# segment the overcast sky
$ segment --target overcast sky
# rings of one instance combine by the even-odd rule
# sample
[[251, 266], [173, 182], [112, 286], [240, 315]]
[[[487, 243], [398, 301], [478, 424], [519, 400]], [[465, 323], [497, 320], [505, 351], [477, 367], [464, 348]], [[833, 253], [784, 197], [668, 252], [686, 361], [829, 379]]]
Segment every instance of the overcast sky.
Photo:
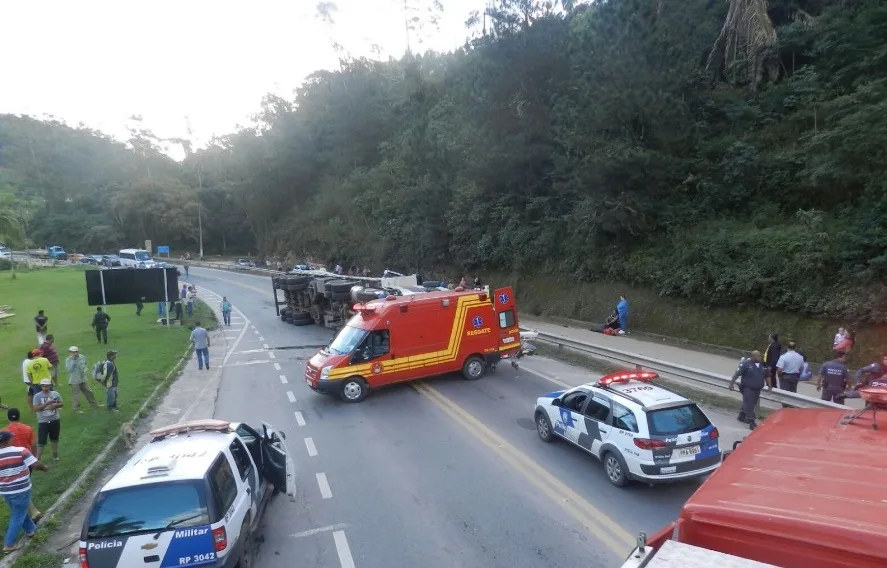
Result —
[[[317, 17], [315, 0], [0, 0], [0, 53], [4, 54], [0, 77], [0, 113], [26, 114], [38, 117], [48, 113], [73, 125], [81, 122], [124, 139], [129, 115], [142, 114], [146, 126], [162, 137], [186, 136], [186, 115], [198, 142], [232, 131], [257, 111], [262, 96], [269, 91], [290, 98], [294, 90], [311, 71], [337, 66], [337, 57], [331, 46], [333, 38], [355, 55], [370, 55], [372, 43], [382, 47], [386, 55], [401, 56], [406, 47], [401, 0], [338, 0], [332, 30]], [[463, 26], [471, 11], [484, 8], [485, 0], [442, 0], [445, 8], [438, 31], [430, 30], [422, 49], [448, 51], [463, 43], [469, 32]], [[408, 0], [420, 4], [428, 0]]]

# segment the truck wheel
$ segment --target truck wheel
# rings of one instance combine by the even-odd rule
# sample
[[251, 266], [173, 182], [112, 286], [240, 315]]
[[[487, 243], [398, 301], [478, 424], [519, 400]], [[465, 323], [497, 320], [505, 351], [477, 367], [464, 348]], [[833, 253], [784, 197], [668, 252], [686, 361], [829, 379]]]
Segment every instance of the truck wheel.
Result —
[[463, 377], [467, 380], [477, 380], [483, 377], [486, 370], [486, 366], [483, 360], [477, 356], [472, 356], [467, 359], [463, 365], [462, 370]]
[[343, 381], [341, 396], [342, 400], [349, 403], [355, 403], [360, 402], [366, 398], [369, 390], [368, 384], [361, 377], [351, 377]]
[[617, 487], [623, 487], [627, 485], [629, 480], [627, 476], [627, 470], [624, 461], [612, 451], [609, 451], [604, 454], [603, 459], [605, 471], [610, 482]]
[[547, 443], [554, 441], [553, 430], [550, 421], [544, 412], [540, 411], [536, 413], [535, 420], [537, 428], [537, 432], [541, 440]]

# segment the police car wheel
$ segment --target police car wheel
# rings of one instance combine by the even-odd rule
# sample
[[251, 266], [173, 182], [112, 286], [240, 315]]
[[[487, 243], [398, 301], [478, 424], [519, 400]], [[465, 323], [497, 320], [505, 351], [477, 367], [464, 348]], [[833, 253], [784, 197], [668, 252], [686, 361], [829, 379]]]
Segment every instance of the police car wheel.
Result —
[[542, 412], [537, 412], [536, 417], [537, 432], [541, 440], [548, 443], [554, 441], [554, 438], [551, 424], [547, 416]]
[[463, 365], [462, 371], [463, 375], [466, 380], [476, 380], [481, 378], [485, 375], [486, 367], [484, 362], [480, 357], [472, 356], [467, 359]]
[[604, 467], [608, 478], [611, 483], [618, 487], [624, 487], [628, 482], [624, 463], [617, 455], [612, 452], [607, 452], [604, 456]]
[[369, 389], [367, 383], [359, 377], [352, 377], [343, 381], [341, 393], [341, 397], [344, 402], [355, 403], [360, 402], [366, 398]]
[[237, 565], [238, 568], [252, 568], [254, 565], [254, 543], [253, 534], [249, 526], [249, 518], [243, 524], [241, 528], [241, 535], [244, 540], [240, 552]]

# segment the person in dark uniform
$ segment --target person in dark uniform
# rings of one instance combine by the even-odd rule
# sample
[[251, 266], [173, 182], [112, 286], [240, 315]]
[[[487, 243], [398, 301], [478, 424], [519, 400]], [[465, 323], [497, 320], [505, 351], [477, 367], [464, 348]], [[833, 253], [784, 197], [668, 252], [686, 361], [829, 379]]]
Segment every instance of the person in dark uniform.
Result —
[[772, 390], [771, 378], [768, 367], [763, 363], [760, 351], [753, 351], [750, 358], [743, 360], [732, 377], [729, 387], [731, 391], [735, 390], [735, 382], [741, 377], [739, 390], [742, 396], [742, 407], [737, 419], [741, 422], [747, 423], [752, 430], [756, 427], [756, 420], [755, 409], [760, 398], [761, 390], [766, 387], [768, 391]]
[[887, 387], [887, 354], [883, 354], [880, 362], [873, 363], [862, 368], [857, 371], [855, 379], [856, 385], [850, 390], [842, 394], [835, 397], [834, 401], [843, 404], [845, 399], [849, 398], [854, 399], [862, 398], [858, 389], [865, 387]]
[[778, 361], [782, 353], [782, 347], [777, 333], [771, 333], [769, 336], [769, 343], [764, 354], [763, 360], [764, 364], [768, 367], [771, 377], [776, 377], [776, 374]]
[[850, 375], [846, 363], [846, 354], [838, 351], [836, 359], [823, 363], [818, 373], [817, 391], [822, 391], [821, 399], [827, 401], [832, 401], [843, 404], [843, 396], [848, 386]]

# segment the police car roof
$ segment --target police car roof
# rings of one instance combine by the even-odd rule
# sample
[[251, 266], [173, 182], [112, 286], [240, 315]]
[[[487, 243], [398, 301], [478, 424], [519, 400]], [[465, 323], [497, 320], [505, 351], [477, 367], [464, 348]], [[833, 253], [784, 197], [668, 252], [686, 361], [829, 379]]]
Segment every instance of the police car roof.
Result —
[[231, 423], [232, 431], [227, 432], [213, 431], [197, 431], [164, 438], [150, 442], [138, 451], [103, 487], [100, 491], [108, 491], [121, 488], [167, 481], [174, 481], [192, 479], [202, 479], [221, 451], [231, 443], [237, 424]]
[[591, 387], [603, 390], [608, 393], [618, 395], [621, 399], [626, 399], [648, 410], [654, 410], [685, 405], [691, 402], [680, 394], [658, 385], [651, 381], [630, 380], [625, 382], [613, 382], [603, 387], [596, 381], [590, 382], [582, 386], [587, 388]]
[[[873, 430], [871, 410], [847, 425], [841, 422], [854, 409], [781, 409], [772, 415], [751, 433], [684, 505], [680, 518], [689, 533], [707, 534], [711, 543], [721, 547], [739, 546], [758, 555], [754, 560], [782, 565], [791, 554], [792, 566], [887, 566], [887, 540], [883, 539], [887, 486], [883, 482], [883, 473], [887, 468], [887, 414], [878, 413], [879, 430]], [[729, 527], [727, 531], [711, 531], [712, 526]], [[748, 542], [766, 542], [760, 546], [747, 548]]]

